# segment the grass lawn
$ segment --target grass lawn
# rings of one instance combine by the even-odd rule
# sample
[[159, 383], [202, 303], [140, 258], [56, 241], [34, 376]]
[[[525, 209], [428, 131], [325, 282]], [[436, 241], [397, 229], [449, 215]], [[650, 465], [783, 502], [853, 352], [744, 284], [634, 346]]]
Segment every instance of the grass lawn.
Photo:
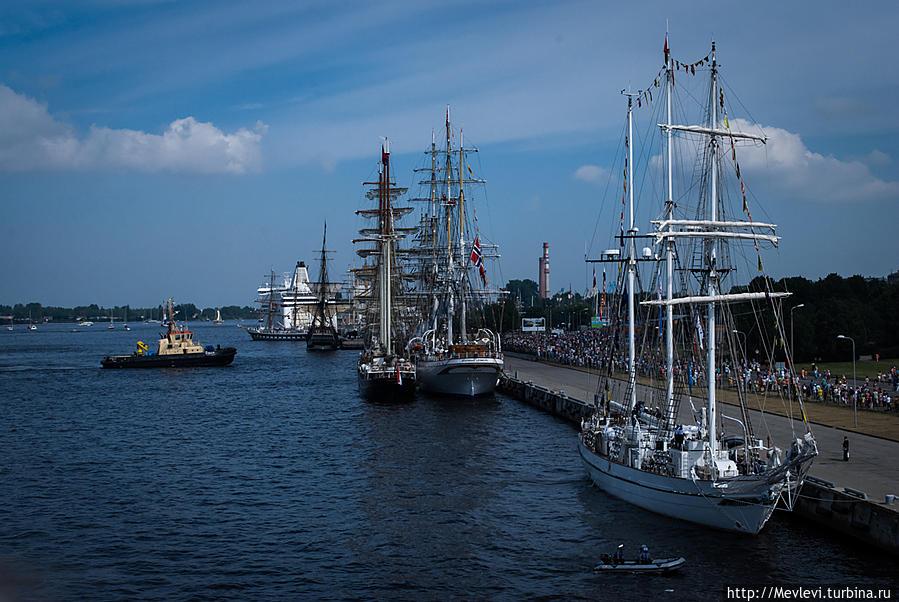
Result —
[[[875, 378], [878, 372], [887, 372], [894, 366], [899, 366], [899, 359], [881, 359], [879, 362], [871, 360], [860, 360], [855, 362], [855, 366], [857, 379], [862, 380], [866, 377]], [[825, 371], [829, 369], [834, 376], [840, 376], [844, 375], [851, 379], [853, 366], [851, 361], [844, 362], [823, 362], [815, 363], [820, 371]], [[812, 363], [796, 363], [797, 372], [803, 369], [811, 371]]]

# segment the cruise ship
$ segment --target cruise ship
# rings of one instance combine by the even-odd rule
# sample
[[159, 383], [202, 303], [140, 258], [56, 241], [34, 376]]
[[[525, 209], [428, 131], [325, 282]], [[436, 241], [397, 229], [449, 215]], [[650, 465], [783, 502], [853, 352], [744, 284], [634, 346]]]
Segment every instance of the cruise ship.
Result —
[[274, 272], [270, 274], [269, 281], [258, 287], [256, 302], [260, 304], [260, 325], [256, 327], [243, 327], [254, 340], [282, 340], [305, 341], [308, 329], [313, 320], [314, 312], [318, 299], [310, 286], [307, 267], [303, 261], [298, 261], [293, 272], [284, 274], [280, 282], [276, 282]]

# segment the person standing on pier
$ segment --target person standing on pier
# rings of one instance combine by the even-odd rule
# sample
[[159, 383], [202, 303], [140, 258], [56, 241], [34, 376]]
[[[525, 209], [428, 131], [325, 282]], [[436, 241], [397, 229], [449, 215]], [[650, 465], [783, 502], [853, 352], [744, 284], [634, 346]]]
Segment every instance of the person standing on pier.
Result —
[[849, 454], [850, 446], [848, 436], [844, 436], [843, 445], [842, 443], [843, 453], [843, 461], [849, 461]]

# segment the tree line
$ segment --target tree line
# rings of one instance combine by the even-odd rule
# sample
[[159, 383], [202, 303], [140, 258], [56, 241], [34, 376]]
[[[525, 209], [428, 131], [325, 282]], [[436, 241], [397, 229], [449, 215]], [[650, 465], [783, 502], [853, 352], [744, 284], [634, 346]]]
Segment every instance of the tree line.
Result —
[[[86, 320], [97, 322], [109, 320], [111, 315], [116, 321], [130, 320], [139, 321], [147, 319], [161, 320], [162, 316], [162, 306], [144, 308], [127, 305], [121, 306], [104, 307], [94, 304], [70, 308], [53, 306], [45, 306], [39, 303], [33, 302], [28, 304], [0, 305], [0, 314], [7, 321], [11, 315], [13, 322], [26, 322], [30, 320], [36, 322], [52, 321], [57, 322], [72, 322]], [[191, 303], [181, 303], [174, 306], [177, 320], [210, 320], [215, 318], [216, 310], [220, 311], [222, 319], [249, 319], [257, 317], [257, 310], [251, 307], [234, 305], [201, 309]]]
[[[776, 322], [771, 311], [762, 311], [762, 320], [757, 320], [745, 305], [732, 305], [736, 329], [743, 335], [751, 358], [757, 348], [763, 355], [764, 341], [774, 342], [774, 360], [783, 361], [792, 334], [794, 360], [798, 362], [827, 361], [845, 361], [851, 358], [852, 346], [848, 340], [837, 338], [840, 334], [855, 340], [857, 355], [879, 355], [883, 358], [899, 358], [899, 280], [894, 281], [856, 276], [844, 278], [835, 273], [814, 281], [798, 275], [769, 282], [769, 291], [791, 292], [790, 296], [783, 299], [780, 312], [784, 337], [775, 336]], [[509, 280], [505, 288], [508, 292], [504, 299], [485, 307], [483, 320], [487, 326], [504, 332], [519, 330], [522, 317], [546, 317], [548, 326], [574, 330], [589, 325], [594, 313], [594, 299], [575, 292], [558, 291], [549, 299], [542, 299], [537, 295], [538, 285], [532, 280]], [[735, 287], [735, 291], [765, 291], [765, 281], [760, 277], [741, 287]], [[652, 298], [653, 294], [645, 293], [640, 298]]]

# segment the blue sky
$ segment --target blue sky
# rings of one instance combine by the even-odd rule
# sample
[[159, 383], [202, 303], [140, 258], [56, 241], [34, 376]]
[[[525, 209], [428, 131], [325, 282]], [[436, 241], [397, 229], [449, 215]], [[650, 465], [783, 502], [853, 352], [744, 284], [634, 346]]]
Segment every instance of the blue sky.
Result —
[[771, 139], [762, 161], [748, 161], [747, 179], [766, 215], [778, 223], [783, 242], [767, 264], [773, 276], [884, 275], [899, 268], [899, 112], [895, 111], [899, 74], [893, 63], [899, 8], [895, 2], [694, 3], [674, 9], [672, 3], [536, 2], [170, 2], [101, 0], [80, 2], [17, 2], [0, 6], [0, 269], [0, 303], [151, 305], [168, 296], [202, 305], [247, 304], [267, 271], [288, 271], [298, 258], [311, 263], [327, 219], [330, 247], [337, 252], [330, 273], [339, 273], [354, 261], [350, 241], [359, 225], [352, 211], [362, 206], [362, 182], [375, 174], [381, 135], [391, 138], [394, 174], [401, 185], [411, 186], [433, 130], [441, 129], [447, 103], [467, 142], [479, 148], [475, 169], [488, 183], [479, 216], [481, 229], [501, 245], [503, 258], [492, 279], [535, 278], [542, 241], [551, 243], [551, 288], [586, 288], [585, 247], [593, 254], [606, 247], [618, 215], [617, 199], [602, 196], [617, 163], [625, 112], [620, 89], [647, 85], [659, 70], [667, 19], [673, 55], [687, 62], [705, 56], [714, 35], [726, 83], [747, 111], [731, 113], [751, 127], [762, 126]]

